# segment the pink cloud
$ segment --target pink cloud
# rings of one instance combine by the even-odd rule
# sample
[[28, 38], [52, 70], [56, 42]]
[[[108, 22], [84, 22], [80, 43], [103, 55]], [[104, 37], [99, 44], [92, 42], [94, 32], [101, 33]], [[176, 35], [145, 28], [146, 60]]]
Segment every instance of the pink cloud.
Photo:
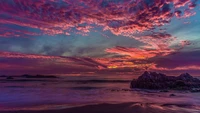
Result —
[[155, 50], [148, 49], [150, 50], [146, 49], [130, 48], [122, 47], [116, 46], [118, 47], [107, 49], [106, 48], [106, 52], [112, 53], [116, 53], [118, 54], [131, 56], [131, 58], [136, 59], [146, 59], [154, 57], [159, 55], [161, 56], [165, 56], [171, 54], [172, 52], [176, 52], [174, 50], [170, 49], [153, 49]]
[[[34, 1], [32, 0], [27, 1], [21, 0], [13, 0], [14, 4], [9, 3], [8, 1], [4, 2], [0, 1], [0, 7], [1, 13], [0, 24], [13, 24], [21, 26], [28, 27], [41, 30], [45, 34], [51, 35], [62, 34], [67, 34], [68, 36], [72, 28], [76, 28], [79, 31], [87, 33], [91, 30], [90, 24], [95, 24], [99, 26], [102, 26], [104, 30], [109, 30], [113, 33], [117, 35], [130, 34], [138, 32], [142, 32], [151, 30], [156, 27], [162, 26], [169, 23], [173, 16], [173, 10], [177, 10], [181, 7], [189, 5], [189, 7], [195, 7], [194, 3], [190, 0], [167, 0], [167, 2], [163, 2], [163, 0], [153, 0], [151, 5], [143, 0], [137, 1], [127, 0], [119, 2], [103, 0], [96, 1], [84, 0], [75, 0], [72, 2], [69, 0], [63, 0], [63, 2], [59, 2], [55, 0], [50, 1], [48, 0], [39, 1], [39, 0]], [[187, 11], [184, 17], [194, 16], [194, 13]], [[175, 9], [169, 5], [170, 4], [175, 5]], [[81, 24], [85, 24], [85, 27], [80, 27]], [[11, 18], [3, 18], [5, 17], [13, 17]], [[177, 15], [177, 12], [174, 13]]]
[[[157, 64], [156, 64], [145, 59], [142, 59], [138, 58], [139, 55], [144, 56], [145, 54], [147, 55], [151, 54], [156, 55], [161, 54], [161, 53], [154, 51], [143, 51], [130, 48], [119, 47], [116, 49], [123, 51], [122, 53], [125, 51], [129, 55], [119, 57], [105, 58], [79, 58], [73, 57], [51, 56], [42, 55], [28, 54], [19, 53], [5, 52], [0, 52], [0, 58], [2, 58], [7, 61], [5, 62], [1, 62], [0, 65], [1, 71], [13, 71], [11, 72], [19, 71], [23, 72], [48, 73], [71, 73], [92, 72], [100, 72], [98, 71], [107, 72], [114, 72], [131, 70], [134, 71], [139, 71], [147, 69], [152, 70], [161, 70], [165, 71], [188, 70], [196, 70], [200, 69], [200, 67], [191, 65], [192, 66], [186, 66], [171, 68], [157, 67]], [[136, 56], [132, 55], [129, 50], [139, 52]], [[20, 62], [17, 61], [20, 59]], [[162, 54], [165, 55], [165, 53]], [[168, 52], [167, 50], [166, 53]]]
[[[12, 37], [19, 37], [24, 38], [28, 36], [37, 36], [41, 34], [33, 32], [32, 32], [24, 30], [13, 29], [4, 27], [0, 28], [0, 36], [3, 37], [7, 38]], [[2, 31], [4, 32], [1, 32]]]
[[180, 10], [176, 10], [178, 11], [175, 11], [175, 15], [177, 18], [181, 18], [181, 16], [182, 12]]
[[[108, 64], [107, 62], [108, 66], [110, 62], [114, 68], [116, 66], [119, 67], [123, 67], [123, 65], [126, 65], [126, 67], [133, 67], [137, 66], [139, 68], [144, 69], [151, 66], [153, 64], [151, 63], [145, 63], [150, 59], [156, 57], [161, 57], [173, 54], [178, 52], [186, 46], [191, 45], [191, 42], [187, 40], [184, 40], [179, 42], [178, 41], [174, 36], [173, 38], [170, 34], [164, 33], [153, 33], [148, 35], [140, 37], [132, 37], [144, 43], [146, 44], [137, 48], [131, 47], [124, 47], [118, 46], [111, 48], [106, 49], [105, 51], [109, 53], [112, 53], [121, 55], [123, 57], [127, 57], [124, 59], [122, 58], [120, 62], [114, 62], [114, 65], [111, 60]], [[142, 61], [142, 65], [138, 65], [138, 63], [132, 63], [134, 64], [128, 63], [128, 65], [121, 62], [129, 62], [131, 60]], [[172, 43], [173, 41], [177, 41], [179, 43], [177, 43], [173, 45]]]
[[53, 56], [40, 55], [32, 54], [26, 54], [20, 53], [6, 52], [0, 52], [0, 57], [11, 58], [21, 58], [36, 59], [48, 59], [59, 58], [61, 57]]
[[54, 56], [42, 55], [32, 54], [28, 54], [12, 52], [0, 52], [0, 58], [11, 59], [22, 59], [33, 60], [43, 62], [42, 65], [46, 64], [48, 65], [52, 63], [52, 64], [57, 65], [59, 64], [60, 65], [71, 67], [81, 68], [86, 69], [84, 68], [98, 69], [99, 67], [103, 68], [107, 68], [106, 67], [105, 65], [98, 62], [93, 59], [89, 58], [82, 58], [70, 57]]
[[188, 0], [172, 0], [170, 1], [174, 1], [175, 7], [177, 8], [182, 7], [189, 3], [190, 2], [192, 1]]
[[193, 44], [189, 41], [187, 40], [183, 40], [185, 41], [181, 41], [181, 43], [180, 43], [182, 47]]
[[[122, 55], [126, 55], [130, 56], [134, 59], [147, 59], [152, 58], [158, 56], [165, 56], [176, 52], [181, 49], [187, 44], [183, 42], [181, 42], [181, 45], [177, 45], [179, 46], [175, 48], [171, 48], [172, 44], [171, 43], [177, 39], [169, 34], [165, 33], [160, 33], [152, 32], [154, 33], [143, 36], [141, 36], [135, 37], [137, 36], [132, 36], [132, 38], [133, 38], [140, 41], [141, 43], [142, 41], [145, 45], [140, 46], [139, 48], [125, 47], [120, 47], [118, 46], [113, 48], [109, 48], [105, 50], [106, 52], [110, 53], [114, 53]], [[185, 45], [183, 45], [184, 43]]]
[[[0, 1], [0, 24], [4, 24], [15, 25], [40, 30], [41, 33], [28, 32], [10, 28], [6, 29], [0, 29], [0, 37], [9, 37], [14, 36], [18, 37], [26, 35], [27, 36], [35, 36], [44, 34], [51, 35], [63, 34], [70, 35], [71, 32], [84, 35], [92, 30], [94, 25], [101, 26], [105, 30], [110, 30], [113, 34], [127, 36], [135, 39], [145, 44], [138, 48], [118, 46], [104, 50], [109, 53], [113, 53], [123, 55], [123, 57], [117, 58], [104, 58], [100, 59], [96, 58], [73, 58], [57, 56], [52, 56], [29, 54], [5, 52], [0, 52], [0, 57], [6, 58], [10, 59], [10, 58], [37, 59], [42, 59], [65, 65], [70, 65], [78, 68], [82, 67], [102, 69], [110, 68], [133, 67], [145, 67], [151, 63], [145, 63], [131, 62], [132, 59], [143, 60], [159, 56], [165, 56], [173, 53], [177, 51], [190, 43], [186, 41], [181, 42], [177, 48], [172, 48], [172, 42], [176, 41], [176, 38], [165, 32], [155, 32], [149, 33], [149, 31], [154, 31], [155, 28], [163, 26], [170, 23], [171, 19], [175, 16], [181, 19], [182, 17], [187, 18], [196, 14], [191, 9], [196, 6], [192, 4], [192, 0], [152, 0], [152, 4], [148, 4], [145, 0], [124, 0], [120, 2], [105, 0], [72, 0], [63, 0], [59, 2], [55, 0], [13, 0], [13, 5], [7, 1]], [[136, 36], [137, 33], [145, 33], [142, 35]], [[182, 16], [182, 12], [184, 12]], [[189, 7], [182, 7], [187, 6]]]
[[187, 10], [184, 11], [184, 16], [183, 14], [182, 18], [188, 18], [192, 16], [196, 15], [196, 12], [192, 11], [187, 9]]
[[173, 68], [157, 67], [157, 65], [156, 64], [152, 64], [149, 69], [152, 70], [165, 71], [175, 71], [188, 70], [200, 70], [200, 66], [196, 65], [182, 66], [177, 67]]
[[[188, 9], [193, 9], [198, 5], [194, 2], [190, 2], [188, 7], [190, 8]], [[194, 0], [196, 1], [198, 0]]]

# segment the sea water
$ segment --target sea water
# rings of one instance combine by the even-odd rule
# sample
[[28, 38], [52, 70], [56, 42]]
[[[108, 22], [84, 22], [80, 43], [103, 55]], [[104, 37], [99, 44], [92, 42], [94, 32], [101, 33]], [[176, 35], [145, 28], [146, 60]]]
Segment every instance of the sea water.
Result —
[[[147, 104], [147, 103], [151, 104], [162, 105], [177, 105], [186, 107], [188, 106], [192, 109], [200, 110], [200, 93], [192, 93], [188, 91], [175, 91], [171, 90], [168, 92], [160, 92], [160, 90], [150, 90], [134, 89], [130, 89], [130, 82], [133, 77], [128, 76], [126, 77], [117, 76], [119, 77], [110, 76], [112, 77], [100, 76], [70, 76], [64, 77], [62, 76], [58, 78], [28, 78], [16, 77], [12, 80], [7, 80], [3, 77], [0, 78], [0, 110], [32, 110], [55, 109], [59, 109], [77, 106], [90, 104], [109, 103], [116, 103], [137, 102], [143, 104]], [[174, 94], [173, 97], [169, 95]]]

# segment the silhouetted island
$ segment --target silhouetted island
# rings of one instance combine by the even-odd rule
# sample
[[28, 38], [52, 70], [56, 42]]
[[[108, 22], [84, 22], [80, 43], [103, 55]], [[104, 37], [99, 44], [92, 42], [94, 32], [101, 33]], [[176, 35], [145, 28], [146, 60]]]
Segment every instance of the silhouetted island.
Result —
[[135, 80], [135, 79], [131, 81], [131, 83], [130, 87], [133, 88], [150, 89], [166, 89], [183, 90], [190, 90], [196, 92], [194, 91], [199, 91], [200, 85], [200, 80], [191, 76], [190, 74], [186, 73], [181, 74], [181, 75], [176, 77], [174, 76], [166, 76], [165, 74], [153, 72], [149, 72], [145, 71], [142, 75], [138, 77], [139, 78]]
[[58, 77], [51, 75], [31, 75], [25, 74], [20, 77], [29, 78], [58, 78]]
[[0, 77], [8, 77], [5, 75], [0, 75]]

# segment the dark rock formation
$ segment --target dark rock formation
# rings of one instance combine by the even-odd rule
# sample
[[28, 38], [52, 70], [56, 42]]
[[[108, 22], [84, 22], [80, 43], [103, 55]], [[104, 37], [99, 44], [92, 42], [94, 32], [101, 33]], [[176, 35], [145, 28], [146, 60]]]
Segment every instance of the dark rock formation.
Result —
[[200, 92], [200, 88], [193, 88], [189, 90], [194, 93], [196, 92]]
[[172, 97], [173, 96], [177, 96], [175, 94], [171, 94], [168, 96]]
[[131, 88], [135, 88], [150, 89], [176, 89], [185, 90], [189, 90], [193, 88], [200, 88], [200, 80], [196, 78], [193, 78], [190, 74], [186, 73], [182, 74], [181, 75], [177, 77], [173, 76], [166, 76], [165, 74], [153, 72], [149, 72], [145, 71], [141, 76], [139, 76], [137, 80], [132, 80], [131, 83]]
[[165, 90], [161, 90], [160, 92], [168, 92], [170, 91], [163, 89]]

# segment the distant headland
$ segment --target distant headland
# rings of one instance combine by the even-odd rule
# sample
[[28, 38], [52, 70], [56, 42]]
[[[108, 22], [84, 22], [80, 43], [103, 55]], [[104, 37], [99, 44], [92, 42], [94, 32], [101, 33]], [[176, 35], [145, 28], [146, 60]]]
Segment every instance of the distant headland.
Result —
[[11, 76], [1, 75], [0, 77], [6, 77], [6, 79], [11, 80], [15, 78], [21, 77], [22, 78], [59, 78], [57, 76], [49, 75], [35, 75], [23, 74], [25, 75], [17, 76]]

